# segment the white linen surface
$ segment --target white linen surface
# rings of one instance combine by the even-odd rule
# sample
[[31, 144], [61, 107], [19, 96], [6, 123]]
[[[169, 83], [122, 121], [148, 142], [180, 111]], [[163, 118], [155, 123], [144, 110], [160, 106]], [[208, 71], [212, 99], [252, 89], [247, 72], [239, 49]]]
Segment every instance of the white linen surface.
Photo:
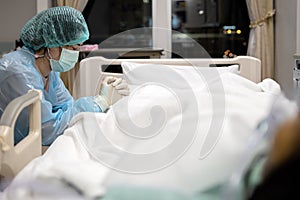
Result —
[[[166, 188], [173, 189], [189, 193], [203, 190], [217, 184], [225, 182], [229, 177], [240, 158], [249, 138], [258, 123], [266, 117], [274, 100], [280, 92], [280, 88], [277, 83], [269, 79], [257, 84], [232, 73], [223, 73], [220, 75], [224, 91], [214, 87], [215, 79], [211, 79], [208, 87], [192, 87], [194, 92], [198, 108], [189, 108], [189, 98], [185, 98], [181, 103], [176, 96], [176, 92], [169, 92], [176, 89], [151, 83], [145, 84], [132, 92], [130, 96], [121, 100], [110, 109], [108, 113], [83, 113], [76, 116], [65, 133], [56, 140], [42, 157], [33, 161], [20, 172], [5, 193], [9, 193], [10, 188], [17, 188], [20, 182], [44, 180], [48, 178], [66, 181], [82, 192], [87, 197], [99, 196], [105, 192], [105, 187], [122, 184]], [[163, 166], [158, 165], [162, 157], [154, 158], [154, 163], [146, 163], [150, 160], [145, 159], [145, 163], [138, 163], [129, 155], [134, 154], [142, 154], [146, 156], [159, 150], [163, 149], [175, 141], [184, 115], [188, 116], [191, 124], [196, 122], [197, 128], [193, 139], [182, 154]], [[149, 138], [137, 139], [124, 134], [126, 127], [122, 127], [122, 119], [126, 122], [128, 115], [131, 123], [142, 128], [146, 128], [156, 121], [150, 117], [156, 104], [162, 107], [165, 121], [163, 128], [159, 134]], [[210, 129], [214, 129], [217, 123], [221, 123], [220, 132], [205, 151], [201, 154]], [[128, 114], [114, 112], [128, 101]], [[212, 103], [212, 98], [224, 99], [224, 102]], [[166, 160], [173, 156], [172, 151], [168, 154], [164, 154]], [[194, 110], [193, 114], [186, 111]], [[224, 111], [224, 115], [217, 115]], [[185, 92], [185, 88], [179, 90]], [[109, 140], [113, 145], [108, 144]]]

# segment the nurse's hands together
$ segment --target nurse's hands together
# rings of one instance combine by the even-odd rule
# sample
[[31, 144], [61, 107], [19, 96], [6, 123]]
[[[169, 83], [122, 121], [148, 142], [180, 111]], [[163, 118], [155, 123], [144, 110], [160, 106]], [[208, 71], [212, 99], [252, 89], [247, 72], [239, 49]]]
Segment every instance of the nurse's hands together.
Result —
[[108, 79], [112, 84], [112, 85], [117, 92], [121, 97], [126, 96], [130, 95], [129, 94], [129, 90], [127, 82], [123, 79], [122, 78], [110, 77]]
[[124, 79], [110, 76], [106, 77], [105, 77], [101, 84], [100, 90], [100, 94], [96, 96], [95, 95], [94, 101], [98, 104], [102, 111], [103, 112], [107, 110], [109, 106], [113, 105], [115, 103], [119, 100], [124, 96], [128, 96], [129, 94], [129, 90], [128, 85]]

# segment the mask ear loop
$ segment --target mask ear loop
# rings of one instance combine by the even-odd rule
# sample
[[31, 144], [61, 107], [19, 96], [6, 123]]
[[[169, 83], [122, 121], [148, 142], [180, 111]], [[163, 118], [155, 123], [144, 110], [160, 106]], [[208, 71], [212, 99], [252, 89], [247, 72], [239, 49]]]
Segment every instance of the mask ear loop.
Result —
[[46, 60], [47, 58], [50, 63], [50, 67], [52, 71], [52, 68], [50, 60], [52, 59], [49, 51], [49, 48], [47, 48], [47, 52], [44, 53], [46, 54], [44, 54], [46, 58]]
[[[49, 47], [48, 49], [47, 47], [47, 52], [48, 56], [46, 56], [48, 60], [53, 59], [50, 53]], [[60, 53], [59, 58], [60, 60], [62, 49], [64, 48], [60, 47], [58, 48], [60, 48]], [[55, 59], [54, 58], [54, 60], [55, 60]]]
[[49, 48], [47, 48], [47, 55], [49, 56], [46, 56], [49, 60], [53, 58], [51, 57], [50, 53]]

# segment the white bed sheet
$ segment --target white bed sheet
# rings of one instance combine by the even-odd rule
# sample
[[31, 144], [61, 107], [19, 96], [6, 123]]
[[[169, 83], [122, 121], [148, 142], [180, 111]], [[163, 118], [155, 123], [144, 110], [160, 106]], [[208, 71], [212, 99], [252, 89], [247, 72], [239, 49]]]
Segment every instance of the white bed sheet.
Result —
[[[76, 116], [71, 125], [50, 147], [43, 156], [34, 160], [21, 171], [5, 192], [5, 195], [14, 193], [16, 199], [34, 194], [44, 196], [53, 194], [53, 190], [58, 188], [57, 194], [73, 195], [78, 197], [94, 197], [103, 195], [108, 187], [116, 185], [135, 185], [149, 187], [167, 188], [188, 193], [198, 192], [227, 181], [234, 168], [240, 160], [243, 151], [257, 124], [266, 117], [273, 102], [280, 93], [280, 88], [277, 83], [269, 79], [257, 84], [237, 75], [229, 73], [225, 73], [221, 75], [224, 88], [226, 105], [225, 114], [222, 119], [215, 119], [223, 121], [221, 133], [210, 153], [200, 159], [200, 151], [208, 131], [215, 122], [211, 118], [213, 112], [225, 109], [217, 106], [211, 107], [211, 97], [206, 89], [197, 92], [198, 110], [200, 111], [198, 117], [199, 122], [195, 139], [183, 155], [168, 167], [149, 173], [134, 174], [121, 172], [117, 170], [112, 170], [107, 164], [116, 163], [115, 167], [122, 169], [127, 157], [122, 155], [115, 155], [115, 151], [110, 145], [106, 146], [99, 138], [96, 130], [104, 130], [105, 136], [127, 151], [138, 152], [144, 151], [148, 152], [159, 147], [159, 145], [165, 144], [170, 136], [163, 136], [156, 140], [134, 144], [122, 134], [122, 129], [115, 124], [113, 108], [107, 113], [83, 113]], [[153, 105], [147, 106], [151, 100], [169, 101], [165, 97], [153, 94], [157, 89], [157, 85], [149, 84], [135, 94], [137, 98], [133, 102], [141, 100], [140, 104], [131, 104], [132, 116], [140, 123], [147, 123], [147, 117], [143, 118], [142, 113], [148, 113]], [[37, 188], [27, 183], [41, 183], [52, 189], [38, 194]], [[79, 190], [82, 194], [74, 193], [62, 193], [66, 188]], [[176, 116], [171, 116], [169, 127], [176, 126]], [[58, 187], [55, 183], [63, 181], [65, 187]], [[100, 156], [94, 154], [100, 151], [104, 154]], [[93, 144], [97, 152], [90, 149]], [[148, 95], [149, 101], [142, 100]], [[120, 102], [127, 100], [123, 98]], [[157, 147], [155, 142], [159, 143]]]

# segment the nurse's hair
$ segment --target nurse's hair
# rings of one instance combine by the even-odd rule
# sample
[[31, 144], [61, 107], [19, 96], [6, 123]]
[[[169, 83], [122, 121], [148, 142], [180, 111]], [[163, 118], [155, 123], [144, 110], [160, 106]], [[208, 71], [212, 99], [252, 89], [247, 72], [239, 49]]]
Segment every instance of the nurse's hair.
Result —
[[73, 8], [65, 6], [56, 7], [50, 8], [41, 12], [28, 21], [21, 30], [20, 37], [24, 45], [34, 50], [37, 50], [43, 47], [46, 48], [50, 48], [71, 45], [81, 44], [89, 38], [89, 33], [87, 25], [85, 20], [81, 12]]

